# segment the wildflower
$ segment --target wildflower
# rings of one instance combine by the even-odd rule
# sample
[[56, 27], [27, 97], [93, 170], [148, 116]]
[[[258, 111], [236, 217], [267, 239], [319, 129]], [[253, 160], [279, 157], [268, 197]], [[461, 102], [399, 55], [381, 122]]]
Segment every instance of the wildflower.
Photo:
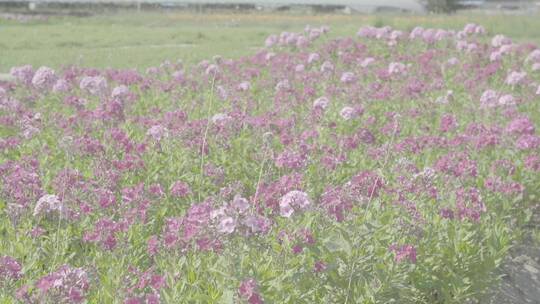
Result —
[[290, 217], [294, 213], [295, 209], [300, 210], [305, 209], [311, 204], [306, 193], [301, 191], [293, 190], [284, 195], [281, 200], [279, 204], [280, 208], [280, 215], [284, 217]]
[[232, 217], [228, 216], [226, 216], [221, 219], [218, 226], [218, 232], [225, 234], [229, 234], [233, 232], [234, 231], [236, 226], [236, 222]]
[[53, 69], [43, 66], [42, 65], [35, 73], [32, 79], [32, 84], [35, 88], [40, 89], [47, 89], [53, 85], [56, 81], [56, 77], [55, 72]]
[[247, 300], [249, 304], [262, 304], [263, 302], [262, 298], [261, 297], [258, 292], [258, 288], [257, 283], [254, 279], [250, 278], [243, 281], [241, 283], [238, 289], [238, 293], [242, 299]]
[[130, 92], [128, 87], [124, 85], [121, 85], [116, 87], [112, 90], [111, 97], [113, 98], [122, 99], [128, 96]]
[[244, 198], [236, 194], [231, 204], [234, 209], [240, 213], [244, 213], [245, 212], [249, 209], [250, 205], [247, 199]]
[[403, 63], [397, 62], [393, 62], [389, 64], [388, 69], [388, 74], [391, 75], [402, 75], [406, 73], [406, 67]]
[[408, 244], [406, 245], [398, 246], [394, 244], [390, 246], [390, 250], [395, 253], [395, 260], [398, 264], [406, 260], [408, 260], [412, 263], [416, 263], [417, 258], [417, 254], [416, 250], [413, 246]]
[[216, 126], [223, 127], [227, 125], [232, 119], [230, 116], [224, 113], [218, 113], [218, 114], [213, 115], [211, 119], [212, 123], [216, 125]]
[[71, 86], [70, 85], [66, 80], [61, 78], [60, 80], [59, 78], [53, 86], [52, 91], [58, 93], [63, 92], [67, 92], [69, 91]]
[[512, 71], [507, 77], [505, 82], [506, 84], [514, 86], [522, 83], [528, 74], [525, 72], [520, 72]]
[[22, 273], [21, 272], [22, 268], [19, 262], [15, 259], [9, 256], [3, 256], [1, 257], [0, 258], [0, 286], [2, 286], [2, 282], [8, 279], [13, 280], [17, 280], [22, 277]]
[[57, 213], [62, 216], [66, 211], [65, 207], [58, 197], [59, 196], [53, 195], [48, 194], [41, 197], [36, 204], [34, 209], [33, 216], [46, 215]]
[[350, 120], [357, 117], [357, 114], [354, 108], [347, 106], [343, 108], [342, 109], [340, 112], [340, 116], [345, 120]]
[[104, 77], [100, 76], [96, 76], [92, 77], [91, 76], [87, 76], [87, 77], [82, 78], [79, 85], [80, 89], [86, 91], [92, 95], [103, 95], [107, 89], [108, 85], [107, 86], [107, 81]]
[[81, 268], [73, 268], [68, 265], [64, 265], [56, 271], [41, 278], [36, 282], [36, 286], [39, 291], [42, 298], [47, 299], [54, 299], [58, 303], [80, 303], [85, 301], [85, 297], [89, 287], [89, 277], [86, 271]]
[[151, 137], [155, 140], [159, 142], [160, 141], [163, 139], [168, 137], [168, 129], [160, 125], [155, 125], [148, 129], [148, 130], [146, 134]]
[[329, 100], [327, 97], [323, 96], [318, 98], [313, 102], [313, 107], [316, 108], [324, 110], [328, 107], [329, 101]]
[[342, 83], [347, 83], [347, 84], [355, 82], [357, 79], [356, 75], [354, 73], [350, 72], [344, 72], [341, 77], [340, 80]]
[[20, 82], [26, 85], [30, 85], [32, 82], [33, 77], [34, 73], [33, 68], [31, 65], [27, 65], [23, 66], [17, 67], [12, 67], [10, 70], [10, 75], [12, 76]]

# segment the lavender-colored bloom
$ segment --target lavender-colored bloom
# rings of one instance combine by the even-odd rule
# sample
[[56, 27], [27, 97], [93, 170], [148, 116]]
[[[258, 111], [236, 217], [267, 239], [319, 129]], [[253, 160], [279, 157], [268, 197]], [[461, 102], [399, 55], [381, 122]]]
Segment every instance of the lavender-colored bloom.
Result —
[[360, 64], [360, 65], [362, 68], [366, 68], [370, 65], [375, 62], [375, 59], [371, 57], [366, 57], [368, 58], [363, 59]]
[[56, 82], [53, 86], [52, 91], [58, 93], [64, 92], [68, 92], [71, 88], [71, 86], [65, 79], [61, 78], [56, 81]]
[[163, 138], [167, 138], [168, 136], [168, 129], [160, 125], [155, 125], [148, 129], [148, 130], [146, 134], [151, 137], [155, 140], [157, 141], [161, 141]]
[[499, 35], [496, 35], [492, 38], [491, 43], [493, 47], [497, 48], [503, 45], [510, 44], [512, 43], [510, 39], [503, 35]]
[[311, 53], [308, 57], [307, 63], [310, 64], [311, 64], [320, 60], [320, 55], [317, 53]]
[[33, 216], [46, 215], [52, 214], [54, 213], [58, 213], [58, 215], [62, 215], [67, 211], [64, 205], [56, 195], [47, 194], [41, 197], [36, 204], [33, 212]]
[[249, 90], [251, 86], [249, 82], [245, 81], [241, 82], [237, 87], [237, 90], [242, 91], [247, 91]]
[[268, 49], [269, 48], [273, 46], [277, 43], [279, 39], [277, 35], [271, 35], [267, 37], [265, 41], [265, 45]]
[[411, 245], [403, 245], [399, 247], [396, 245], [392, 245], [390, 248], [391, 251], [395, 252], [395, 260], [398, 264], [406, 260], [408, 260], [413, 263], [416, 263], [417, 257], [417, 253], [415, 248]]
[[30, 85], [32, 82], [33, 77], [34, 73], [33, 67], [30, 65], [26, 65], [24, 66], [16, 67], [12, 67], [10, 70], [10, 75], [12, 76], [20, 82], [26, 85]]
[[344, 72], [341, 76], [340, 81], [343, 83], [352, 83], [356, 81], [357, 79], [357, 78], [354, 73], [350, 72]]
[[308, 197], [306, 193], [301, 191], [293, 190], [284, 195], [280, 201], [279, 205], [280, 207], [280, 215], [284, 217], [289, 217], [293, 214], [295, 210], [300, 210], [305, 209], [311, 204]]
[[107, 89], [108, 87], [107, 81], [104, 77], [100, 76], [89, 76], [82, 78], [79, 85], [80, 89], [86, 91], [92, 95], [103, 95]]
[[112, 90], [111, 97], [114, 98], [119, 99], [123, 99], [129, 96], [130, 90], [129, 92], [129, 88], [125, 85], [121, 85], [116, 87]]
[[345, 120], [350, 120], [357, 117], [357, 113], [355, 109], [351, 107], [347, 106], [343, 108], [342, 109], [340, 112], [340, 116]]
[[508, 124], [505, 130], [507, 133], [514, 134], [522, 135], [523, 134], [529, 134], [531, 135], [535, 133], [535, 127], [532, 121], [527, 117], [521, 117], [513, 120]]
[[540, 62], [540, 49], [535, 49], [526, 57], [525, 62]]
[[324, 61], [320, 68], [321, 72], [326, 73], [326, 72], [330, 72], [334, 71], [335, 68], [332, 62], [328, 61]]
[[56, 81], [56, 77], [55, 72], [53, 69], [43, 66], [42, 65], [35, 73], [32, 79], [32, 84], [35, 88], [44, 90], [50, 88]]
[[391, 62], [388, 67], [388, 74], [391, 75], [402, 75], [406, 73], [406, 65], [400, 62]]
[[525, 72], [520, 72], [512, 71], [507, 77], [505, 83], [506, 81], [506, 84], [514, 86], [522, 83], [528, 74]]
[[223, 127], [227, 125], [232, 119], [230, 116], [224, 113], [219, 113], [214, 115], [213, 115], [211, 119], [212, 123], [216, 125], [216, 126]]
[[53, 299], [59, 303], [79, 303], [84, 302], [89, 286], [89, 277], [86, 271], [81, 268], [73, 268], [67, 265], [63, 265], [57, 271], [43, 277], [36, 282], [36, 286], [39, 290], [41, 296], [45, 299], [53, 300]]
[[515, 105], [516, 103], [515, 99], [512, 95], [508, 94], [505, 94], [500, 97], [498, 101], [498, 104], [504, 106], [508, 106]]
[[244, 198], [236, 194], [231, 204], [232, 206], [237, 212], [242, 213], [246, 212], [249, 209], [250, 205], [247, 199]]
[[236, 220], [229, 216], [227, 216], [222, 218], [221, 219], [218, 226], [218, 232], [225, 234], [229, 234], [233, 232], [234, 232], [236, 225]]
[[318, 108], [324, 110], [328, 107], [329, 103], [329, 99], [327, 97], [323, 96], [318, 98], [313, 102], [313, 106], [314, 108]]
[[488, 108], [496, 107], [498, 103], [497, 99], [499, 98], [499, 94], [495, 91], [490, 89], [488, 89], [481, 95], [480, 100], [481, 107]]
[[22, 277], [22, 267], [19, 262], [15, 259], [9, 256], [3, 256], [1, 257], [0, 258], [0, 287], [2, 284], [2, 282], [8, 279], [13, 280], [17, 280]]

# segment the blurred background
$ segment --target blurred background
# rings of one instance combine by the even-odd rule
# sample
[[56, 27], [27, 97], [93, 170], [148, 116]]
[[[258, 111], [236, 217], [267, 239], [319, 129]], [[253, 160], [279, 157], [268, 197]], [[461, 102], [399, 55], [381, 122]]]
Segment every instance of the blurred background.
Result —
[[325, 24], [331, 27], [331, 35], [336, 36], [354, 35], [359, 27], [364, 25], [383, 26], [387, 25], [400, 29], [409, 30], [416, 26], [435, 27], [458, 29], [471, 22], [482, 24], [491, 34], [498, 33], [507, 35], [518, 41], [540, 42], [540, 1], [528, 0], [291, 0], [0, 0], [0, 73], [5, 73], [13, 66], [26, 64], [50, 66], [54, 68], [75, 64], [83, 66], [101, 68], [108, 67], [141, 69], [158, 64], [164, 60], [194, 62], [220, 55], [227, 57], [236, 57], [252, 53], [263, 45], [264, 40], [268, 35], [285, 31], [301, 31], [308, 23], [315, 26]]

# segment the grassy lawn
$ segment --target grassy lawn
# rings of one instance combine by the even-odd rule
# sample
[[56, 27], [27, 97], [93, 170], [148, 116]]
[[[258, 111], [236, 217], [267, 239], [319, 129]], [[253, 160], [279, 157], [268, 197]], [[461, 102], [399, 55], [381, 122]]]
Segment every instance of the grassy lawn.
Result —
[[44, 65], [56, 68], [66, 65], [75, 64], [90, 67], [137, 68], [141, 69], [158, 64], [167, 59], [174, 61], [180, 59], [186, 62], [195, 62], [217, 55], [234, 58], [252, 53], [263, 44], [265, 38], [270, 34], [285, 31], [299, 31], [307, 24], [316, 25], [327, 24], [332, 28], [331, 36], [344, 36], [353, 35], [361, 25], [387, 25], [403, 29], [410, 29], [416, 26], [451, 28], [458, 29], [468, 22], [480, 23], [491, 33], [501, 33], [520, 41], [540, 42], [540, 18], [536, 16], [498, 16], [476, 15], [432, 16], [405, 16], [383, 15], [376, 16], [354, 15], [350, 16], [342, 15], [249, 14], [216, 13], [207, 15], [176, 12], [174, 13], [130, 13], [83, 18], [71, 17], [53, 17], [46, 21], [19, 23], [12, 21], [0, 21], [0, 72], [8, 72], [11, 66], [27, 64], [38, 66]]

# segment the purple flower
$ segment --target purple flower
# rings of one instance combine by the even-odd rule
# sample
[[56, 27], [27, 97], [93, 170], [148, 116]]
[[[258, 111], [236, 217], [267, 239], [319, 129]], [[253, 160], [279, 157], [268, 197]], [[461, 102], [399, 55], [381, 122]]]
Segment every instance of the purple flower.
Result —
[[247, 300], [249, 304], [262, 304], [263, 302], [261, 297], [258, 292], [258, 289], [257, 282], [252, 278], [242, 281], [238, 289], [238, 293], [242, 299]]
[[505, 130], [507, 133], [520, 135], [527, 134], [531, 135], [535, 133], [535, 127], [528, 117], [521, 117], [513, 120], [506, 126]]
[[8, 279], [13, 280], [17, 280], [22, 277], [22, 272], [21, 274], [22, 267], [19, 262], [15, 259], [9, 256], [3, 256], [1, 257], [0, 258], [0, 285], [1, 287], [3, 281]]
[[180, 198], [188, 196], [191, 192], [191, 191], [188, 184], [184, 182], [180, 181], [177, 181], [171, 186], [170, 191], [170, 192], [172, 196]]
[[53, 299], [58, 303], [82, 303], [85, 299], [86, 293], [89, 288], [89, 278], [87, 272], [81, 268], [73, 268], [68, 265], [64, 265], [57, 270], [57, 271], [43, 277], [36, 282], [36, 287], [40, 290], [40, 295], [43, 300], [47, 299], [51, 300]]
[[398, 264], [406, 260], [408, 260], [412, 263], [416, 263], [417, 257], [416, 249], [411, 245], [406, 244], [408, 245], [403, 245], [399, 247], [396, 245], [392, 245], [389, 249], [395, 253], [395, 260]]

